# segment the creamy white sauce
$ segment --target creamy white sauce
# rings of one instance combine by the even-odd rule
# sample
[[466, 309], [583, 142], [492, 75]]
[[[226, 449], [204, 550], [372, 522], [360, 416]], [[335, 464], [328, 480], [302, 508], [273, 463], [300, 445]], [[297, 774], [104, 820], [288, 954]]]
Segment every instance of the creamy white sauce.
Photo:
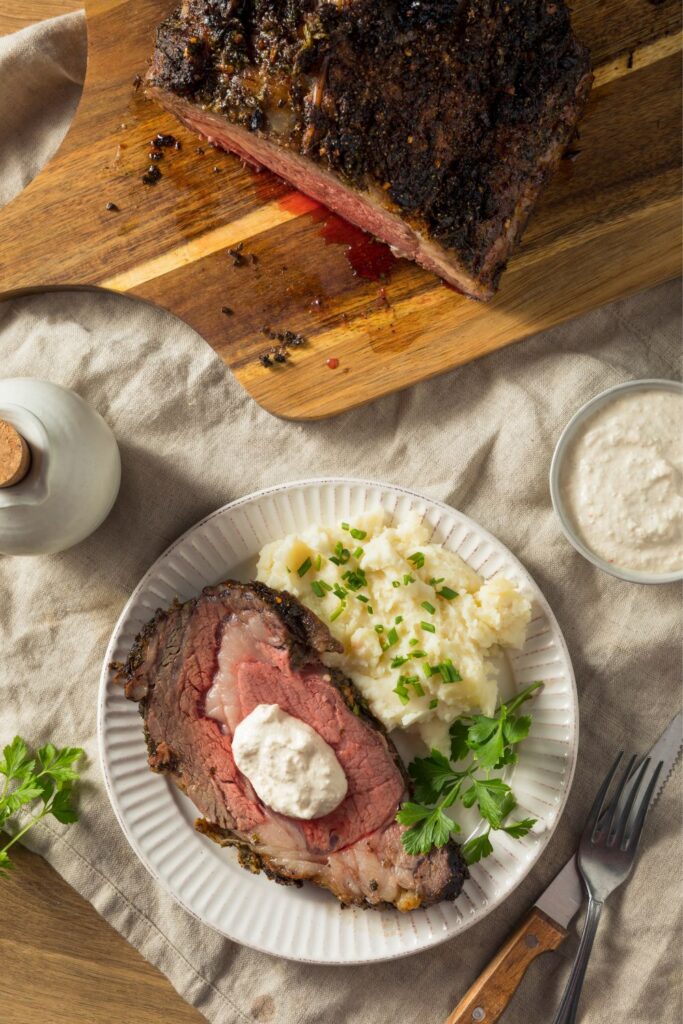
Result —
[[345, 774], [333, 750], [314, 729], [302, 721], [288, 714], [275, 704], [260, 704], [238, 724], [234, 733], [232, 743], [233, 756], [240, 772], [248, 778], [261, 801], [278, 813], [296, 818], [309, 820], [324, 816], [336, 808], [346, 796], [348, 785]]
[[597, 411], [583, 424], [567, 452], [560, 480], [561, 497], [579, 536], [594, 553], [616, 567], [661, 575], [683, 567], [683, 396], [678, 393], [655, 388], [623, 394]]

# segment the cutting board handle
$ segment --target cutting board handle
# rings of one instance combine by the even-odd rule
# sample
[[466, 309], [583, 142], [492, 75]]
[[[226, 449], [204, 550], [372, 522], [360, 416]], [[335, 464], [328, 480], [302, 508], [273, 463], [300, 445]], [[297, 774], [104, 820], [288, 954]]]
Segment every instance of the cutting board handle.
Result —
[[535, 906], [474, 983], [444, 1024], [493, 1024], [498, 1021], [520, 983], [530, 963], [542, 953], [556, 949], [567, 936], [567, 932]]

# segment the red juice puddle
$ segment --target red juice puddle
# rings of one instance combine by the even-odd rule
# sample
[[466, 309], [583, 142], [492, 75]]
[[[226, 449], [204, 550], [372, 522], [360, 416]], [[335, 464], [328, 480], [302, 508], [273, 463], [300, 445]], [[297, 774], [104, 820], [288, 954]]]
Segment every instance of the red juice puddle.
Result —
[[321, 235], [327, 244], [337, 244], [345, 247], [344, 254], [355, 276], [374, 281], [387, 278], [391, 273], [397, 260], [387, 244], [378, 241], [369, 234], [340, 217], [318, 202], [299, 192], [293, 192], [278, 200], [280, 207], [296, 215], [309, 214], [315, 223], [322, 223]]
[[371, 281], [377, 281], [390, 275], [397, 261], [388, 245], [375, 239], [370, 235], [331, 212], [326, 219], [321, 234], [327, 244], [339, 244], [345, 246], [345, 255], [355, 275]]
[[318, 222], [324, 219], [330, 212], [327, 208], [301, 192], [295, 191], [288, 194], [278, 199], [278, 203], [282, 209], [295, 215], [311, 214], [314, 222]]

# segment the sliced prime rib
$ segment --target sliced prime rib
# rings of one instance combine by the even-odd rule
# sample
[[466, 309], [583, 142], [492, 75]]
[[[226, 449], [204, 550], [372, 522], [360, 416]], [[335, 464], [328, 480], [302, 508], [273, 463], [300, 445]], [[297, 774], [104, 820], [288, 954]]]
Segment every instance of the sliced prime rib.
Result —
[[266, 166], [304, 192], [475, 298], [489, 299], [533, 205], [573, 134], [592, 82], [588, 52], [574, 37], [565, 0], [185, 0], [158, 29], [155, 52], [146, 80], [147, 93], [197, 133], [254, 164]]
[[[196, 828], [222, 845], [236, 845], [242, 865], [284, 882], [311, 881], [333, 892], [343, 904], [378, 906], [391, 904], [405, 911], [457, 896], [468, 873], [455, 842], [420, 858], [406, 854], [400, 838], [404, 827], [394, 821], [399, 804], [408, 796], [409, 787], [396, 750], [349, 680], [325, 667], [319, 654], [341, 648], [318, 618], [287, 593], [279, 593], [259, 583], [226, 582], [204, 590], [200, 597], [158, 612], [138, 636], [125, 664], [118, 667], [116, 679], [125, 685], [126, 696], [138, 702], [144, 721], [150, 768], [168, 774], [202, 812]], [[308, 821], [281, 816], [264, 805], [234, 763], [230, 740], [238, 723], [259, 704], [275, 704], [315, 729], [333, 749], [347, 777], [348, 793], [338, 808], [323, 817]]]

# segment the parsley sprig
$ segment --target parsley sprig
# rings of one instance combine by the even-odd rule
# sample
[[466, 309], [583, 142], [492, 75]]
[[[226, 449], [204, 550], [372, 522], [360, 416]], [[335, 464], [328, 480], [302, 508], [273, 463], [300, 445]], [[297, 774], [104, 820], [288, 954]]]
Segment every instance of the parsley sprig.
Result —
[[67, 747], [60, 749], [49, 743], [38, 749], [34, 758], [29, 752], [27, 745], [21, 737], [16, 736], [12, 742], [4, 748], [0, 766], [0, 775], [5, 777], [0, 786], [0, 832], [15, 814], [22, 808], [37, 801], [41, 802], [26, 824], [0, 849], [0, 878], [5, 877], [12, 865], [8, 852], [11, 847], [42, 818], [50, 814], [63, 824], [76, 821], [78, 816], [73, 804], [73, 786], [78, 777], [78, 772], [75, 766], [85, 753], [79, 747]]
[[[488, 825], [487, 831], [464, 844], [462, 852], [467, 863], [472, 864], [493, 853], [490, 832], [500, 830], [515, 838], [520, 838], [529, 832], [537, 820], [528, 818], [506, 824], [506, 819], [517, 804], [510, 786], [498, 777], [490, 777], [490, 772], [517, 762], [516, 746], [528, 735], [532, 720], [530, 715], [520, 715], [515, 712], [544, 684], [537, 681], [522, 691], [507, 704], [502, 704], [494, 716], [477, 715], [457, 720], [449, 729], [451, 745], [450, 759], [434, 748], [429, 757], [415, 759], [409, 766], [409, 772], [414, 784], [414, 802], [405, 802], [397, 812], [396, 820], [407, 827], [401, 838], [407, 854], [423, 855], [447, 843], [452, 833], [460, 833], [460, 827], [445, 811], [459, 799], [467, 809], [475, 805]], [[451, 762], [461, 763], [467, 759], [463, 768], [455, 768]]]

